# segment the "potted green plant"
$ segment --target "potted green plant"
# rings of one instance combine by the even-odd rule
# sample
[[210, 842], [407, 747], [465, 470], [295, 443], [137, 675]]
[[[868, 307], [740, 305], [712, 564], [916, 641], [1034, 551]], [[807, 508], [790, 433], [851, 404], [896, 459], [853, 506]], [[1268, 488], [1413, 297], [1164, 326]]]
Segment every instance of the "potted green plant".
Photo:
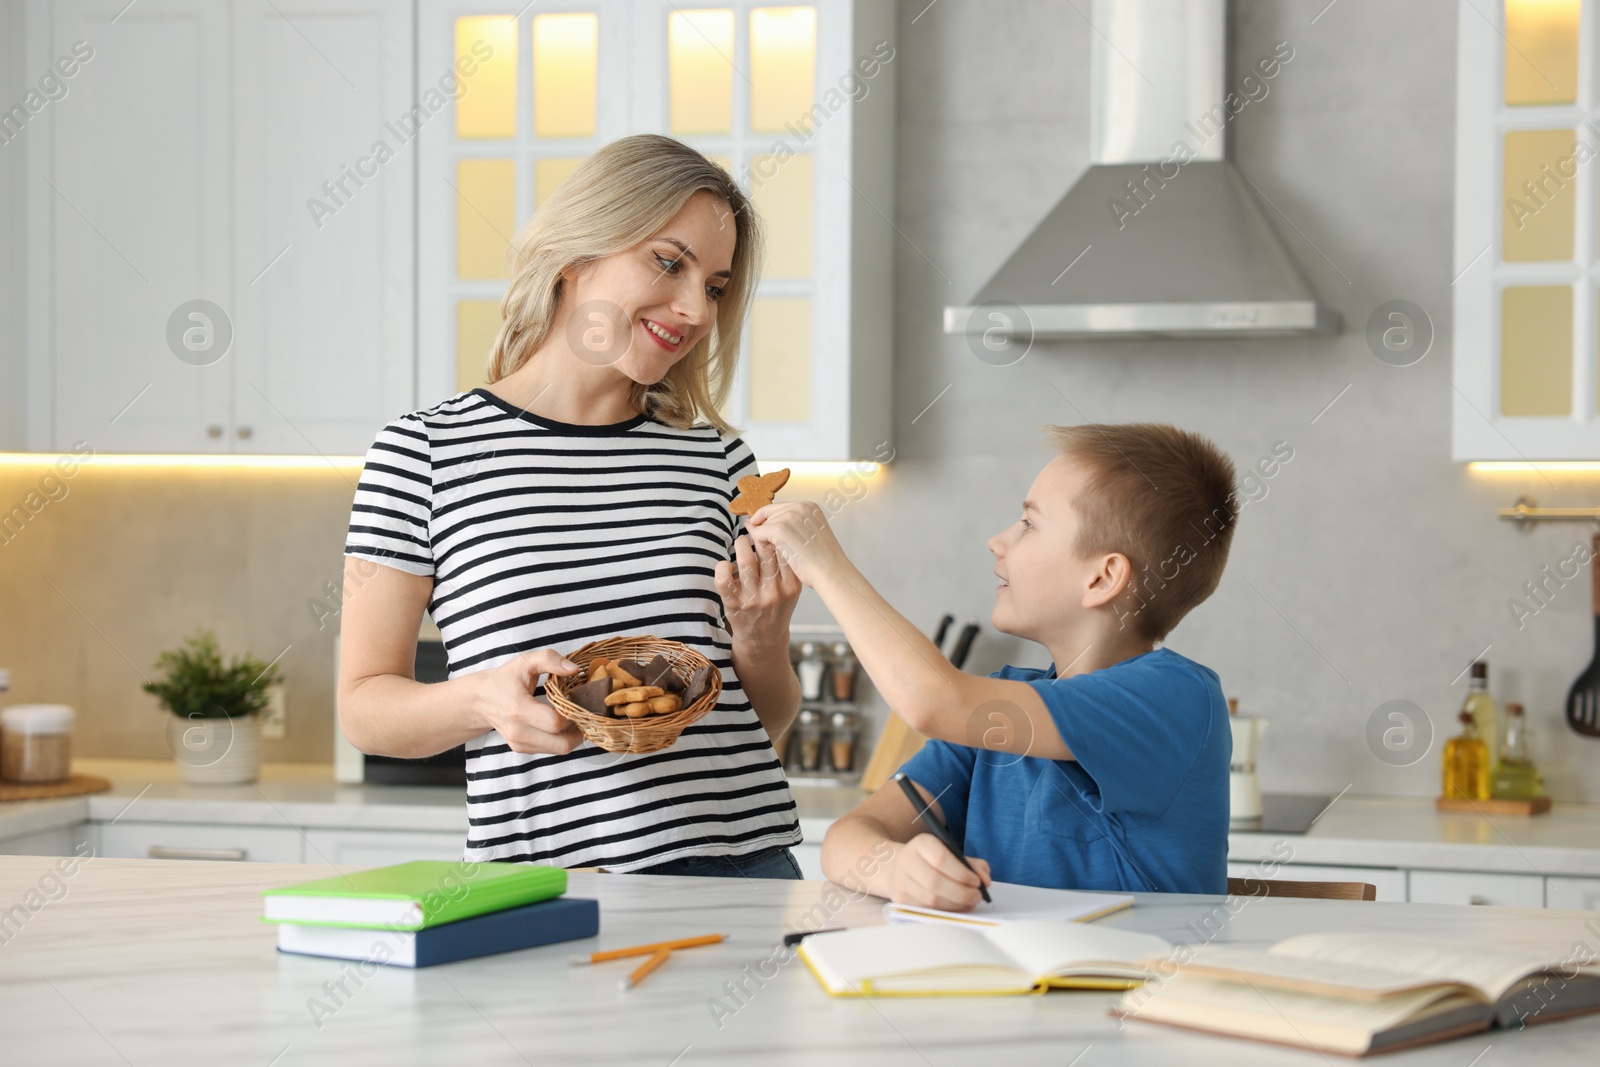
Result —
[[182, 781], [197, 784], [246, 784], [258, 779], [260, 762], [260, 714], [270, 701], [267, 690], [281, 679], [275, 667], [246, 654], [225, 661], [213, 632], [201, 630], [180, 648], [159, 654], [156, 668], [165, 676], [145, 684], [142, 689], [156, 696], [171, 714], [167, 729], [168, 743], [177, 761]]

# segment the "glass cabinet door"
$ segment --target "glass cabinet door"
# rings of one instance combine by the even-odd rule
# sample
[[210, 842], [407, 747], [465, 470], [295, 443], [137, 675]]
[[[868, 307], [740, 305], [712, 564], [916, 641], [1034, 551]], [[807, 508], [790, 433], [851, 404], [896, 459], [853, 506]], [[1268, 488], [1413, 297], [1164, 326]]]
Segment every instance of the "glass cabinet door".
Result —
[[1596, 165], [1600, 157], [1600, 109], [1595, 80], [1595, 3], [1578, 0], [1505, 0], [1489, 6], [1461, 0], [1458, 119], [1453, 452], [1456, 460], [1517, 460], [1600, 459], [1600, 340], [1596, 329], [1600, 284]]
[[[424, 405], [482, 383], [484, 362], [499, 327], [499, 303], [508, 282], [508, 254], [516, 232], [582, 160], [605, 143], [631, 132], [660, 132], [685, 141], [725, 167], [751, 198], [765, 226], [765, 255], [726, 412], [763, 458], [837, 460], [866, 457], [862, 436], [887, 437], [887, 344], [876, 350], [870, 400], [859, 397], [851, 360], [864, 312], [882, 320], [868, 335], [888, 340], [888, 298], [852, 305], [854, 257], [868, 247], [882, 265], [868, 289], [886, 293], [892, 224], [890, 135], [870, 142], [874, 178], [852, 181], [855, 112], [871, 92], [884, 129], [892, 123], [893, 74], [881, 74], [894, 15], [888, 8], [860, 9], [849, 0], [780, 5], [739, 0], [697, 6], [666, 0], [597, 0], [500, 8], [458, 0], [420, 0], [419, 84], [429, 85], [431, 68], [461, 71], [462, 90], [423, 131], [420, 152], [420, 342]], [[852, 239], [852, 228], [865, 220], [875, 225], [871, 240]], [[836, 71], [839, 84], [822, 84], [822, 70]], [[875, 39], [856, 40], [868, 24]], [[862, 185], [877, 199], [864, 205]]]
[[610, 0], [590, 3], [515, 5], [426, 0], [419, 7], [418, 77], [419, 103], [428, 109], [430, 89], [439, 89], [438, 104], [419, 131], [419, 341], [422, 351], [419, 402], [425, 405], [485, 383], [486, 360], [500, 325], [500, 304], [509, 280], [509, 258], [516, 233], [556, 186], [592, 151], [627, 131], [627, 95], [604, 90], [608, 83], [627, 84], [628, 5]]

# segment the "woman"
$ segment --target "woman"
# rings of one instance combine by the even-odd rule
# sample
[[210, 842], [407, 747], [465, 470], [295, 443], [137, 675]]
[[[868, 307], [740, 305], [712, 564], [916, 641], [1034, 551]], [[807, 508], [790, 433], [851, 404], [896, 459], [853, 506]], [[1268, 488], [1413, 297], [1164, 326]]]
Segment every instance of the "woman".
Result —
[[[801, 585], [781, 559], [753, 548], [729, 508], [739, 477], [757, 472], [752, 454], [717, 413], [732, 380], [743, 320], [759, 270], [760, 226], [747, 200], [725, 171], [694, 150], [663, 136], [634, 136], [607, 145], [574, 171], [518, 235], [488, 385], [398, 419], [377, 435], [351, 509], [342, 618], [338, 714], [345, 737], [366, 753], [419, 758], [466, 742], [470, 828], [464, 858], [603, 867], [613, 871], [801, 877], [788, 847], [801, 841], [795, 806], [772, 744], [799, 708], [798, 685], [788, 659], [789, 622]], [[722, 700], [666, 750], [642, 757], [598, 750], [539, 697], [543, 675], [572, 676], [579, 668], [561, 653], [608, 636], [648, 633], [695, 647], [723, 670]], [[450, 681], [427, 686], [412, 679], [415, 643], [424, 608], [439, 626], [449, 655]]]

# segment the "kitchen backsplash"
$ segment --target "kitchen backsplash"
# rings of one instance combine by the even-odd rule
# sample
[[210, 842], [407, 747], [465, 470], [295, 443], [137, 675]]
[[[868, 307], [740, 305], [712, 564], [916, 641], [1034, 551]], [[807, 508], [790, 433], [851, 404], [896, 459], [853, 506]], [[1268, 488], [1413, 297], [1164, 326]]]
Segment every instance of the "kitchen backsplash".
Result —
[[167, 758], [164, 711], [139, 686], [153, 672], [156, 655], [203, 625], [214, 629], [225, 652], [248, 650], [267, 661], [281, 654], [291, 724], [286, 740], [263, 742], [267, 760], [331, 761], [333, 641], [339, 618], [327, 614], [325, 582], [340, 582], [343, 527], [347, 518], [355, 471], [183, 470], [97, 466], [92, 457], [49, 498], [40, 490], [46, 467], [0, 466], [0, 511], [35, 494], [46, 502], [23, 527], [0, 535], [0, 666], [11, 667], [14, 702], [63, 702], [78, 709], [74, 751], [86, 756]]

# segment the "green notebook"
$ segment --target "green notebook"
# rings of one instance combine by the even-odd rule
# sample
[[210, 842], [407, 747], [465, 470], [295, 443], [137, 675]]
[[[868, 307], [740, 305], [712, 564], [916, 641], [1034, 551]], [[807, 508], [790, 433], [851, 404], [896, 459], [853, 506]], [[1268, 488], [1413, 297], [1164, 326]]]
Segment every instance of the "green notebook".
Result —
[[417, 861], [330, 877], [263, 891], [265, 910], [263, 921], [312, 925], [417, 930], [560, 896], [567, 888], [567, 872], [564, 868], [516, 863], [448, 861]]

